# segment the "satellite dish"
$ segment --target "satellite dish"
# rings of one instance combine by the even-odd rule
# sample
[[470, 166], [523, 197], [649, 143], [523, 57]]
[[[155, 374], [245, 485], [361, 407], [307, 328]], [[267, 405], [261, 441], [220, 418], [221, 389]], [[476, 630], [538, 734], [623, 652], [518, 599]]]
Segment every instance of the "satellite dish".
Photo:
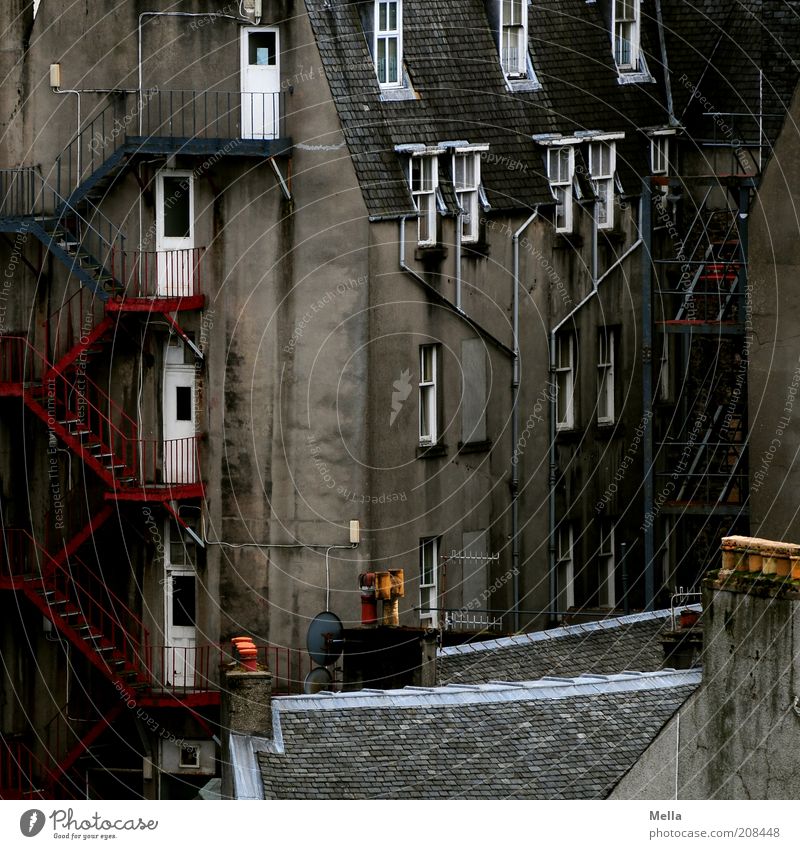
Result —
[[312, 659], [317, 665], [325, 667], [334, 663], [342, 653], [343, 647], [343, 626], [340, 618], [328, 610], [319, 614], [314, 618], [309, 626], [307, 636], [307, 650]]
[[309, 672], [304, 680], [304, 694], [315, 694], [321, 691], [330, 689], [333, 682], [333, 678], [329, 671], [323, 667], [316, 667]]

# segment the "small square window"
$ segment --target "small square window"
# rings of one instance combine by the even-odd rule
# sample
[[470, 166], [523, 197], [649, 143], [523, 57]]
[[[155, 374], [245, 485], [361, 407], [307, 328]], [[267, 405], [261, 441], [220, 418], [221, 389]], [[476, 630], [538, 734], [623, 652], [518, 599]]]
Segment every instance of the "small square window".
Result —
[[200, 749], [199, 745], [193, 745], [183, 744], [180, 749], [180, 755], [179, 764], [182, 769], [200, 769]]

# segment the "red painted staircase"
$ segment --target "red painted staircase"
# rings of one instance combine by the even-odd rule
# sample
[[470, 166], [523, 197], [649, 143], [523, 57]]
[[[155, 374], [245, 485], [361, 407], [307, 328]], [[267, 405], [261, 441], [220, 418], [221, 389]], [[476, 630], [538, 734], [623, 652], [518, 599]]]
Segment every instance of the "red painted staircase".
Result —
[[72, 368], [80, 355], [71, 350], [67, 374], [51, 363], [22, 336], [0, 336], [0, 395], [21, 397], [26, 406], [47, 426], [52, 433], [98, 475], [116, 498], [124, 492], [138, 500], [165, 500], [203, 496], [203, 486], [200, 480], [197, 451], [198, 437], [166, 441], [139, 439], [137, 423], [94, 382], [86, 374], [86, 368]]

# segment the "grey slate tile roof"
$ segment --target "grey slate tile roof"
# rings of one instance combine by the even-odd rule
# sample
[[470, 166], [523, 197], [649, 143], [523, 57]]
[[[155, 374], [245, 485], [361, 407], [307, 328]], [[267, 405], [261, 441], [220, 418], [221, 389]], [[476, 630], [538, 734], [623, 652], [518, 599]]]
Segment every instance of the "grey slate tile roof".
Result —
[[437, 672], [440, 683], [480, 683], [492, 679], [515, 680], [530, 680], [549, 675], [573, 676], [588, 673], [610, 674], [629, 669], [651, 671], [659, 669], [663, 660], [663, 652], [658, 633], [669, 627], [670, 610], [659, 610], [493, 640], [441, 649], [437, 661]]
[[655, 673], [484, 685], [475, 687], [413, 688], [273, 699], [275, 743], [257, 746], [265, 799], [392, 798], [421, 799], [466, 798], [586, 799], [605, 798], [666, 723], [700, 683], [700, 672], [666, 670]]
[[[649, 142], [642, 130], [668, 124], [664, 63], [653, 3], [642, 3], [641, 47], [653, 82], [620, 85], [612, 55], [608, 0], [533, 0], [529, 4], [529, 47], [540, 88], [535, 91], [510, 91], [505, 82], [483, 0], [404, 0], [404, 59], [414, 94], [407, 100], [382, 100], [361, 18], [373, 4], [363, 0], [305, 0], [309, 16], [368, 211], [373, 218], [415, 213], [396, 145], [418, 143], [429, 145], [454, 138], [490, 145], [490, 155], [483, 158], [482, 177], [489, 201], [495, 210], [524, 208], [553, 201], [543, 173], [543, 155], [530, 135], [549, 133], [571, 134], [577, 130], [625, 131], [625, 140], [618, 142], [618, 173], [626, 194], [639, 194], [642, 176], [649, 168]], [[691, 89], [698, 85], [717, 111], [752, 111], [763, 90], [763, 111], [771, 114], [787, 106], [798, 80], [797, 59], [800, 52], [799, 0], [676, 0], [662, 3], [666, 51], [675, 116], [696, 133], [702, 110]], [[775, 139], [782, 121], [770, 118], [764, 127], [769, 141]], [[759, 67], [766, 73], [759, 89]]]

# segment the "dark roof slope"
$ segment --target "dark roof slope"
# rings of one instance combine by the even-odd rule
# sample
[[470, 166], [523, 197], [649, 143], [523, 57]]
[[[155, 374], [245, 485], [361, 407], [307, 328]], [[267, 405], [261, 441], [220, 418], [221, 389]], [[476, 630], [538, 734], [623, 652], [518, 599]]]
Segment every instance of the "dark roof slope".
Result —
[[670, 625], [670, 610], [660, 610], [487, 641], [442, 649], [437, 660], [437, 672], [441, 683], [478, 683], [492, 679], [515, 680], [529, 680], [549, 675], [575, 676], [585, 673], [616, 673], [628, 669], [651, 671], [659, 669], [663, 660], [663, 652], [659, 637], [660, 632]]
[[491, 156], [483, 157], [482, 178], [493, 209], [519, 208], [553, 201], [543, 174], [543, 153], [530, 136], [545, 133], [570, 134], [577, 130], [625, 131], [631, 136], [620, 147], [621, 170], [639, 155], [640, 142], [627, 149], [638, 127], [664, 123], [665, 113], [656, 84], [620, 86], [612, 56], [610, 38], [599, 8], [582, 0], [541, 0], [530, 5], [530, 50], [540, 90], [512, 91], [506, 85], [483, 0], [407, 0], [404, 4], [404, 59], [415, 96], [401, 100], [382, 99], [359, 12], [363, 3], [341, 1], [326, 6], [324, 0], [305, 1], [346, 139], [370, 214], [374, 216], [405, 214], [414, 211], [395, 146], [405, 144], [433, 145], [454, 139], [490, 145]]
[[418, 688], [380, 692], [376, 691], [274, 699], [275, 742], [258, 753], [265, 799], [296, 799], [393, 798], [416, 799], [471, 798], [586, 799], [606, 797], [670, 718], [701, 682], [699, 671], [668, 672], [540, 681], [518, 684], [496, 684], [473, 687], [453, 686], [429, 690]]

